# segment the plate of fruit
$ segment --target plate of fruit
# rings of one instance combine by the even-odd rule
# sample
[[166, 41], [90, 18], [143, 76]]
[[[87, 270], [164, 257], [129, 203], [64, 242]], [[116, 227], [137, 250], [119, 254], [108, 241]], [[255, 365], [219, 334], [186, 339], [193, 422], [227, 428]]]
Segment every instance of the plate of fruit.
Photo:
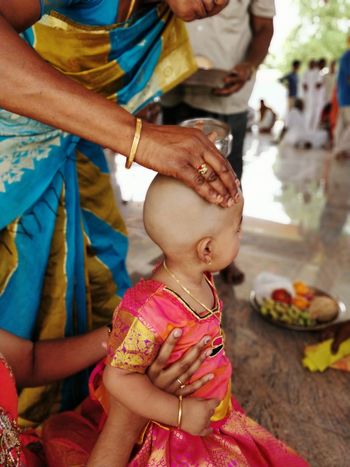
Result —
[[283, 283], [273, 282], [262, 284], [258, 291], [253, 289], [250, 296], [250, 301], [254, 309], [258, 311], [261, 316], [271, 322], [286, 328], [302, 331], [309, 331], [320, 330], [330, 325], [346, 319], [346, 309], [345, 304], [334, 298], [322, 290], [308, 285], [303, 281], [288, 282]]

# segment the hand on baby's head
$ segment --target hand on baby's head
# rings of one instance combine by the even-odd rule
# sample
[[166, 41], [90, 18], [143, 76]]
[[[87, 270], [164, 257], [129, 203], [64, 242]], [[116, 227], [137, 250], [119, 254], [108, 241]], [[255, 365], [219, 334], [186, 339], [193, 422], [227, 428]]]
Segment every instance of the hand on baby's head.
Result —
[[[150, 186], [144, 204], [144, 222], [146, 230], [151, 239], [159, 246], [167, 257], [180, 258], [181, 256], [188, 258], [192, 256], [209, 264], [222, 256], [217, 266], [224, 267], [221, 263], [226, 262], [220, 249], [228, 247], [227, 254], [235, 234], [239, 229], [242, 217], [243, 197], [240, 202], [227, 209], [207, 202], [191, 189], [181, 182], [169, 177], [157, 175]], [[233, 260], [227, 257], [228, 264]], [[236, 253], [232, 252], [231, 256], [237, 253], [238, 247]]]

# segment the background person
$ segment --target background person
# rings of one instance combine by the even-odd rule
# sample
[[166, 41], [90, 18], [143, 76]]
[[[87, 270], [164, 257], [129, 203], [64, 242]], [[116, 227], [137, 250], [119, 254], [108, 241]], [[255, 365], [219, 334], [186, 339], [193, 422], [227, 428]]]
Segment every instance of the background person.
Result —
[[264, 100], [260, 100], [260, 107], [258, 113], [259, 113], [258, 128], [260, 133], [265, 133], [269, 134], [271, 133], [277, 118], [275, 113], [270, 107], [266, 106]]
[[[338, 108], [337, 121], [334, 136], [334, 153], [336, 158], [341, 159], [350, 159], [350, 48], [347, 49], [341, 57], [339, 61], [339, 68], [337, 80], [337, 92]], [[350, 35], [348, 38], [348, 47], [350, 47]]]
[[285, 122], [285, 127], [282, 133], [283, 143], [291, 146], [305, 148], [305, 149], [316, 148], [320, 148], [325, 146], [327, 142], [327, 131], [322, 129], [312, 130], [308, 129], [306, 125], [306, 119], [304, 111], [304, 105], [302, 99], [296, 99], [294, 106], [287, 115]]
[[333, 93], [336, 85], [337, 72], [336, 71], [337, 61], [333, 59], [330, 63], [330, 67], [328, 72], [324, 75], [324, 79], [325, 99], [325, 105], [330, 104], [331, 104], [332, 100]]
[[309, 130], [313, 130], [316, 129], [316, 124], [318, 112], [317, 98], [318, 94], [317, 92], [320, 77], [319, 74], [319, 69], [317, 63], [315, 59], [311, 59], [308, 65], [308, 69], [303, 73], [301, 81], [302, 91], [302, 96], [304, 103], [306, 128]]
[[[189, 86], [182, 86], [162, 99], [164, 116], [164, 122], [168, 124], [174, 124], [189, 118], [204, 117], [210, 117], [217, 118], [225, 122], [230, 126], [233, 136], [232, 152], [227, 158], [238, 177], [241, 178], [243, 167], [243, 148], [247, 125], [248, 111], [248, 103], [255, 81], [255, 72], [266, 57], [273, 34], [273, 17], [275, 13], [274, 0], [242, 0], [238, 2], [232, 0], [223, 11], [214, 17], [200, 21], [187, 24], [194, 55], [204, 57], [216, 68], [229, 71], [224, 81], [224, 87], [213, 91], [207, 88], [198, 90]], [[223, 277], [228, 282], [239, 284], [244, 280], [244, 274], [233, 264], [221, 272]]]
[[294, 105], [295, 100], [298, 96], [299, 90], [299, 77], [298, 73], [300, 69], [301, 64], [301, 60], [293, 60], [291, 71], [279, 79], [279, 81], [287, 86], [288, 98], [288, 109], [290, 110]]

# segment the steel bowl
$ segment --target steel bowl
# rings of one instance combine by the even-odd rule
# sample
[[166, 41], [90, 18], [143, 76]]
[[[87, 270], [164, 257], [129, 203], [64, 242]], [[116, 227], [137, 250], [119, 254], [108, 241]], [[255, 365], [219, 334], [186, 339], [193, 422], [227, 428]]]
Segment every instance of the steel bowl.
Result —
[[201, 128], [203, 132], [207, 135], [213, 132], [215, 132], [217, 136], [214, 142], [215, 146], [221, 153], [224, 157], [228, 157], [231, 152], [232, 146], [233, 136], [230, 129], [229, 125], [224, 122], [217, 119], [211, 118], [194, 118], [192, 119], [185, 120], [180, 123], [180, 126], [185, 127], [191, 127], [189, 128], [197, 127]]

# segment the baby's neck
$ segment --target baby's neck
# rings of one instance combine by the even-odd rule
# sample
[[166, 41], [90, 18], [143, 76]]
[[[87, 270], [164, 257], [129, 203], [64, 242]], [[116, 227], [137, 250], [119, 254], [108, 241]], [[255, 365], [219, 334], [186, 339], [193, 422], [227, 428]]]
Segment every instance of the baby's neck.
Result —
[[192, 262], [188, 261], [182, 261], [180, 262], [169, 258], [165, 258], [163, 264], [163, 268], [173, 273], [182, 284], [189, 288], [198, 288], [202, 287], [205, 282], [204, 272], [201, 265], [197, 265]]
[[177, 293], [189, 305], [200, 314], [214, 307], [217, 299], [213, 296], [213, 291], [206, 278], [202, 267], [198, 266], [191, 261], [185, 262], [178, 262], [174, 260], [165, 259], [165, 261], [154, 273], [152, 278], [163, 283], [169, 288]]

